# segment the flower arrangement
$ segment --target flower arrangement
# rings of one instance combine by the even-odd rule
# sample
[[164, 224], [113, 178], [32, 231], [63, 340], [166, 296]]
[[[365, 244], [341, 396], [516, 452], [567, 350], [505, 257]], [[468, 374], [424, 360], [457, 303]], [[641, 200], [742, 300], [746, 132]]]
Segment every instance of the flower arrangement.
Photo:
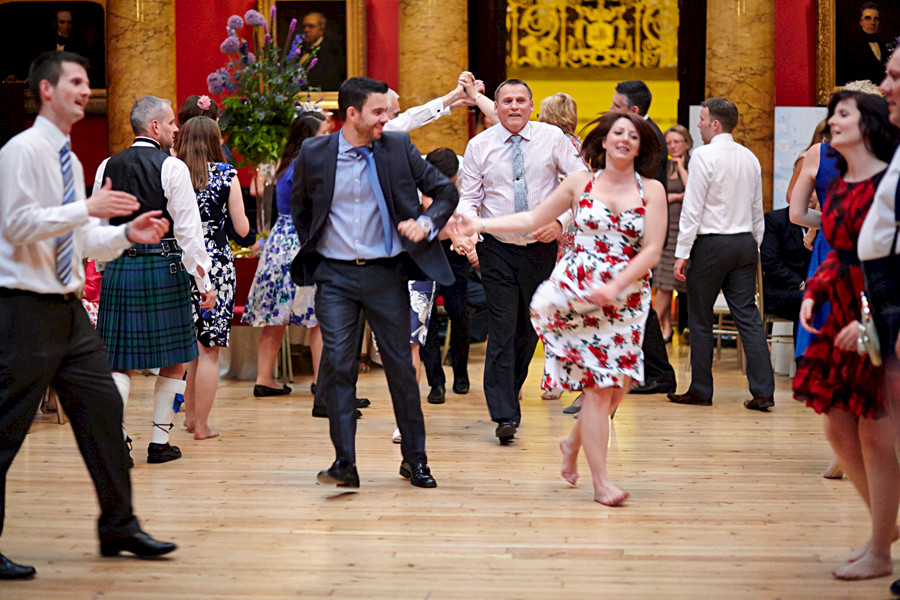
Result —
[[[273, 5], [269, 21], [255, 9], [248, 10], [243, 17], [232, 15], [227, 22], [227, 36], [220, 46], [221, 51], [229, 57], [226, 66], [210, 74], [207, 79], [210, 94], [220, 95], [223, 111], [219, 124], [230, 147], [239, 158], [238, 167], [277, 161], [281, 154], [300, 100], [299, 96], [305, 89], [308, 101], [307, 71], [317, 62], [314, 54], [304, 63], [300, 63], [302, 36], [294, 34], [297, 19], [291, 21], [284, 49], [280, 49], [270, 35], [274, 26], [276, 9]], [[238, 32], [246, 25], [250, 27], [250, 42], [238, 36]]]

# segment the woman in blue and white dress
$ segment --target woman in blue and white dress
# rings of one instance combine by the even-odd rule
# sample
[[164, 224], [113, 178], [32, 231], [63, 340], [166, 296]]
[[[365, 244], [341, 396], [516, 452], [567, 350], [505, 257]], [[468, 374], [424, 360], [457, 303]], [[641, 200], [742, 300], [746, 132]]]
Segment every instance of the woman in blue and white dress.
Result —
[[184, 394], [185, 426], [199, 440], [216, 437], [219, 433], [209, 427], [208, 419], [218, 386], [219, 379], [218, 360], [219, 348], [228, 346], [234, 307], [234, 292], [235, 280], [234, 261], [225, 231], [225, 219], [230, 219], [236, 233], [242, 236], [249, 232], [249, 222], [246, 216], [240, 187], [235, 168], [225, 161], [221, 146], [222, 142], [219, 127], [214, 120], [203, 116], [190, 118], [180, 131], [174, 149], [175, 153], [188, 167], [196, 194], [204, 230], [205, 247], [212, 261], [209, 277], [217, 294], [216, 305], [211, 309], [201, 309], [200, 304], [201, 296], [195, 286], [192, 291], [199, 355], [188, 369], [186, 390]]
[[315, 286], [298, 287], [294, 284], [289, 273], [290, 264], [299, 250], [299, 240], [291, 218], [290, 201], [293, 178], [293, 163], [304, 140], [316, 136], [326, 135], [329, 127], [325, 115], [317, 112], [306, 112], [295, 118], [276, 173], [276, 202], [279, 216], [264, 245], [254, 281], [250, 290], [242, 322], [255, 327], [263, 327], [258, 349], [258, 369], [254, 397], [289, 395], [291, 388], [274, 380], [274, 368], [287, 326], [296, 325], [310, 328], [310, 345], [312, 352], [314, 382], [317, 376], [322, 349], [322, 340], [314, 310]]

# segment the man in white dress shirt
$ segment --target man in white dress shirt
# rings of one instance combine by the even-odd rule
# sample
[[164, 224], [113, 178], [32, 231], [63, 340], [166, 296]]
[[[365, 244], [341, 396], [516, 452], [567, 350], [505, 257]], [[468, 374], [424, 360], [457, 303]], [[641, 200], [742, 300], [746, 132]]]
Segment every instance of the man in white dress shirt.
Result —
[[[876, 191], [875, 197], [860, 232], [858, 247], [858, 254], [867, 277], [867, 290], [870, 302], [879, 310], [888, 305], [896, 306], [898, 302], [896, 291], [896, 259], [887, 258], [892, 254], [900, 254], [897, 248], [900, 242], [897, 235], [900, 224], [897, 212], [897, 202], [900, 195], [900, 150], [898, 148]], [[890, 412], [896, 430], [900, 432], [900, 354], [900, 336], [888, 350], [892, 336], [897, 334], [880, 326], [879, 331], [882, 354], [887, 356], [885, 360], [885, 395], [891, 406]], [[888, 103], [891, 123], [900, 127], [900, 50], [895, 50], [887, 64], [886, 75], [879, 87]], [[891, 591], [896, 595], [900, 595], [900, 579], [891, 585]], [[888, 294], [883, 295], [872, 288], [872, 283]], [[879, 319], [880, 323], [886, 323], [885, 319]], [[888, 292], [893, 287], [894, 294]]]
[[[469, 141], [463, 163], [459, 211], [482, 217], [493, 217], [532, 209], [550, 195], [559, 184], [559, 177], [586, 169], [572, 144], [558, 127], [544, 123], [528, 121], [534, 109], [532, 91], [524, 81], [511, 79], [500, 84], [496, 90], [494, 107], [500, 122]], [[529, 234], [507, 234], [485, 235], [477, 250], [489, 311], [488, 341], [484, 372], [484, 391], [492, 420], [498, 424], [495, 433], [503, 444], [512, 440], [522, 419], [518, 397], [538, 340], [529, 318], [530, 301], [539, 284], [549, 277], [557, 258], [557, 239], [565, 224], [557, 221]], [[471, 251], [477, 240], [477, 235], [470, 239], [453, 239], [454, 246], [461, 251]], [[570, 212], [562, 217], [568, 224], [573, 219]]]
[[[127, 449], [121, 435], [122, 406], [107, 363], [106, 351], [76, 295], [84, 286], [83, 256], [88, 255], [111, 260], [134, 243], [157, 243], [166, 226], [158, 212], [147, 212], [120, 226], [103, 226], [98, 219], [128, 215], [139, 205], [132, 195], [111, 190], [108, 183], [86, 200], [82, 165], [70, 150], [70, 134], [73, 124], [82, 119], [91, 92], [85, 67], [87, 63], [81, 56], [66, 52], [44, 53], [31, 64], [29, 85], [41, 104], [34, 126], [16, 136], [0, 150], [0, 333], [5, 341], [0, 347], [0, 532], [5, 514], [5, 476], [30, 427], [44, 391], [51, 385], [59, 394], [96, 489], [101, 510], [98, 526], [102, 554], [109, 557], [126, 550], [140, 556], [156, 556], [175, 550], [174, 544], [158, 542], [142, 531], [132, 509]], [[34, 567], [19, 565], [0, 555], [0, 579], [25, 579], [35, 576]]]
[[749, 149], [735, 142], [731, 133], [738, 124], [738, 110], [731, 101], [715, 97], [703, 102], [698, 126], [705, 145], [695, 150], [691, 158], [691, 175], [688, 179], [682, 209], [674, 270], [676, 278], [687, 281], [691, 346], [691, 385], [685, 394], [669, 394], [668, 398], [674, 403], [707, 406], [712, 404], [713, 308], [720, 289], [724, 295], [738, 330], [747, 360], [747, 375], [752, 398], [743, 402], [746, 408], [765, 412], [774, 405], [774, 377], [763, 323], [755, 301], [758, 250], [764, 231], [760, 162]]
[[198, 204], [187, 166], [180, 160], [165, 153], [172, 146], [177, 128], [170, 101], [148, 96], [135, 101], [130, 114], [131, 125], [136, 137], [131, 147], [103, 161], [96, 172], [94, 190], [111, 178], [114, 189], [127, 191], [137, 197], [140, 204], [137, 213], [160, 209], [169, 226], [160, 244], [136, 247], [105, 266], [101, 291], [97, 330], [106, 344], [115, 380], [126, 406], [130, 390], [130, 371], [160, 368], [154, 391], [155, 404], [151, 440], [148, 446], [148, 462], [158, 464], [181, 458], [180, 449], [168, 442], [176, 411], [176, 395], [184, 393], [186, 365], [198, 356], [189, 273], [202, 296], [201, 309], [215, 306], [216, 295], [208, 276], [212, 264], [206, 250]]

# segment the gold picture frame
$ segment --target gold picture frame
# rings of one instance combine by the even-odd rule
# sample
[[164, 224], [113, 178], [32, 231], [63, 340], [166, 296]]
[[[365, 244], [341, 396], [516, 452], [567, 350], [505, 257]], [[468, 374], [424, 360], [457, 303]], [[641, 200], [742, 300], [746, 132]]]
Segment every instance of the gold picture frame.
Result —
[[836, 80], [835, 47], [835, 0], [817, 0], [816, 77], [816, 101], [818, 105], [826, 105], [830, 99]]
[[[283, 14], [288, 8], [288, 16], [295, 16], [298, 21], [296, 32], [302, 33], [301, 23], [303, 15], [321, 8], [332, 9], [335, 4], [342, 5], [345, 19], [342, 25], [346, 52], [346, 72], [348, 77], [367, 76], [367, 45], [365, 0], [259, 0], [259, 10], [268, 19], [273, 5]], [[337, 90], [326, 89], [321, 92], [314, 92], [313, 95], [325, 98], [319, 103], [325, 108], [337, 108]], [[273, 33], [274, 39], [279, 40], [278, 22], [284, 18], [277, 18]], [[328, 35], [326, 27], [326, 41]]]

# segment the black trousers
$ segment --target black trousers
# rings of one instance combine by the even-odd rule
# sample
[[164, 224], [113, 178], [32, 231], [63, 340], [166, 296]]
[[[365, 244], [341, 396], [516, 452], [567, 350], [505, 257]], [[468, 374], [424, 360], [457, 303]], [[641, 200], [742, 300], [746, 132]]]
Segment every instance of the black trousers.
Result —
[[774, 392], [774, 376], [765, 332], [755, 298], [758, 247], [751, 233], [729, 235], [700, 235], [695, 241], [691, 252], [687, 278], [691, 340], [691, 363], [692, 377], [690, 391], [704, 398], [713, 398], [713, 380], [712, 376], [714, 303], [721, 289], [740, 335], [747, 362], [747, 376], [752, 397], [771, 397]]
[[674, 370], [668, 359], [665, 341], [661, 332], [661, 326], [656, 311], [651, 308], [648, 313], [642, 347], [645, 363], [644, 381], [646, 385], [652, 382], [677, 384]]
[[402, 436], [401, 450], [404, 460], [412, 462], [426, 462], [425, 445], [425, 427], [410, 349], [410, 305], [407, 276], [400, 258], [361, 265], [325, 259], [316, 270], [314, 277], [317, 287], [315, 299], [316, 313], [323, 339], [323, 352], [320, 365], [316, 397], [325, 403], [329, 414], [330, 432], [337, 458], [356, 464], [355, 443], [356, 424], [355, 413], [356, 386], [358, 375], [358, 329], [361, 318], [365, 318], [376, 336], [393, 404], [396, 421]]
[[[468, 286], [468, 278], [471, 268], [467, 258], [449, 250], [450, 241], [442, 241], [455, 279], [454, 283], [449, 286], [437, 285], [437, 293], [443, 297], [444, 307], [450, 319], [450, 352], [454, 381], [468, 381], [467, 363], [469, 354], [470, 336], [470, 317], [467, 294]], [[436, 302], [433, 307], [425, 344], [420, 347], [419, 351], [429, 386], [445, 385], [446, 379], [442, 365], [442, 358], [439, 337], [438, 309]]]
[[76, 441], [94, 484], [101, 509], [98, 525], [100, 542], [105, 542], [123, 538], [140, 531], [139, 520], [133, 515], [127, 450], [122, 434], [123, 403], [112, 378], [105, 348], [79, 300], [73, 296], [47, 295], [0, 289], [0, 330], [5, 341], [0, 347], [0, 533], [5, 516], [6, 475], [27, 434], [45, 390], [50, 386], [59, 394], [62, 406], [71, 423]]
[[557, 256], [557, 243], [534, 243], [524, 246], [502, 243], [486, 234], [477, 248], [489, 313], [488, 337], [484, 370], [484, 392], [492, 420], [496, 422], [510, 420], [519, 423], [521, 416], [518, 393], [525, 381], [538, 339], [530, 321], [529, 310], [531, 299], [538, 286], [551, 275]]

